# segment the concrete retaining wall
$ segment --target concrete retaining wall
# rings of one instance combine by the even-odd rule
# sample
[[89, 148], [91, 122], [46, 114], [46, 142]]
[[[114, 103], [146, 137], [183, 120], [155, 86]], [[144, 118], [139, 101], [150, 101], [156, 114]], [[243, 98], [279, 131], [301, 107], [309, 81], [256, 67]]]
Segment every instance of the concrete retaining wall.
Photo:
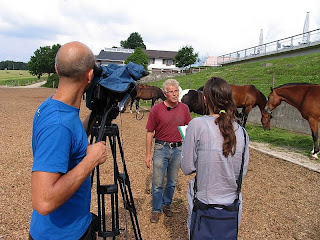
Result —
[[[271, 128], [275, 127], [301, 133], [307, 134], [311, 134], [311, 132], [308, 121], [303, 118], [298, 110], [285, 102], [282, 102], [278, 107], [273, 110], [272, 115], [271, 124]], [[250, 111], [248, 118], [248, 122], [257, 123], [257, 124], [261, 124], [261, 115], [260, 111], [258, 107], [256, 107]], [[319, 131], [320, 133], [320, 129], [319, 127]]]
[[154, 72], [156, 73], [151, 73], [147, 76], [143, 77], [139, 80], [138, 81], [139, 83], [144, 84], [150, 82], [161, 80], [165, 78], [169, 78], [169, 77], [173, 78], [177, 76], [184, 75], [186, 74], [184, 73], [162, 73]]

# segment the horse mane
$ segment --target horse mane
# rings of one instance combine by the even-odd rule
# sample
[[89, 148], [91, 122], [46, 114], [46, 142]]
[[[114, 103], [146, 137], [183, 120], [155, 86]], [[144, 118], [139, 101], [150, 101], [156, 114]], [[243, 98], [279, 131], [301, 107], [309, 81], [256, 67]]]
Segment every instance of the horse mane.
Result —
[[289, 86], [302, 85], [310, 85], [308, 86], [313, 85], [317, 85], [319, 84], [305, 83], [288, 83], [281, 85], [273, 89], [277, 89], [283, 87]]
[[265, 100], [266, 103], [267, 101], [267, 99], [265, 95], [258, 89], [253, 85], [250, 85], [253, 87], [258, 91], [261, 97], [261, 98]]
[[161, 88], [160, 88], [156, 86], [151, 86], [152, 88], [156, 90], [156, 91], [159, 95], [159, 99], [160, 97], [164, 102], [166, 99], [166, 98]]

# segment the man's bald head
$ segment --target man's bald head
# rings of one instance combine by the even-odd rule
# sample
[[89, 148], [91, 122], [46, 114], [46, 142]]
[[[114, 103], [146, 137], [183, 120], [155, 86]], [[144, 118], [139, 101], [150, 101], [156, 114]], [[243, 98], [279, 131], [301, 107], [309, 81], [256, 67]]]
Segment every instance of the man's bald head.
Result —
[[61, 47], [57, 53], [55, 60], [57, 71], [59, 76], [64, 77], [70, 78], [74, 80], [84, 77], [87, 72], [94, 67], [95, 62], [95, 58], [92, 52], [89, 47], [84, 44], [80, 42], [71, 42], [67, 43]]

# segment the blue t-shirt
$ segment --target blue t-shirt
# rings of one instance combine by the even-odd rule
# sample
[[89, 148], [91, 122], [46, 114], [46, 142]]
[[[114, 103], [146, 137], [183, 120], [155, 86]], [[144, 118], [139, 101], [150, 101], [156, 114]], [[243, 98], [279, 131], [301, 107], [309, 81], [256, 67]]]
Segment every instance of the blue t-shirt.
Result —
[[[72, 169], [85, 157], [88, 144], [88, 139], [85, 130], [79, 117], [79, 109], [68, 105], [60, 101], [54, 100], [50, 97], [40, 105], [35, 114], [33, 124], [32, 146], [34, 159], [32, 171], [41, 171], [55, 173], [66, 173]], [[44, 217], [35, 210], [32, 213], [30, 227], [30, 234], [35, 240], [52, 239], [79, 239], [86, 231], [92, 219], [90, 211], [91, 193], [91, 179], [89, 176], [86, 180], [68, 201], [54, 211]]]

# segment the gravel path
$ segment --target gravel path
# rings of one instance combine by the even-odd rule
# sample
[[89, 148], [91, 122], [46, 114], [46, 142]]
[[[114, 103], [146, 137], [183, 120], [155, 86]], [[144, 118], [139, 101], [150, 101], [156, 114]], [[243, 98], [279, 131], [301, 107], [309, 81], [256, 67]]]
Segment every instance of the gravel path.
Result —
[[[279, 157], [270, 156], [271, 152], [275, 152], [274, 148], [265, 148], [268, 154], [261, 152], [265, 146], [255, 146], [251, 142], [249, 169], [243, 183], [243, 215], [239, 235], [239, 240], [273, 239], [278, 240], [320, 240], [320, 212], [319, 208], [320, 176], [318, 172], [288, 161], [281, 159], [285, 154]], [[1, 174], [0, 191], [0, 240], [27, 239], [31, 210], [32, 212], [30, 182], [32, 161], [31, 142], [31, 135], [33, 114], [41, 102], [54, 93], [56, 89], [38, 88], [0, 88], [0, 136], [2, 141], [0, 145], [0, 170]], [[145, 125], [149, 114], [146, 110], [144, 117], [141, 121], [136, 120], [135, 116], [127, 111], [119, 116], [114, 122], [118, 124], [125, 154], [125, 158], [143, 239], [149, 240], [168, 239], [172, 240], [188, 238], [186, 225], [187, 209], [186, 193], [188, 182], [193, 176], [184, 176], [180, 170], [179, 179], [174, 198], [173, 207], [175, 214], [172, 218], [167, 218], [161, 215], [159, 223], [152, 225], [149, 221], [151, 209], [151, 182], [152, 170], [146, 168], [144, 163], [145, 143]], [[112, 159], [110, 155], [107, 161], [100, 169], [102, 184], [112, 182], [113, 174]], [[128, 212], [122, 209], [121, 196], [119, 205], [121, 220], [121, 227], [128, 225], [128, 239], [134, 239]], [[96, 190], [94, 182], [92, 194], [92, 211], [97, 212]], [[83, 100], [80, 114], [83, 120], [89, 113]], [[125, 232], [116, 239], [125, 239]], [[302, 160], [302, 156], [296, 155], [295, 159]], [[107, 220], [111, 218], [107, 208]]]

